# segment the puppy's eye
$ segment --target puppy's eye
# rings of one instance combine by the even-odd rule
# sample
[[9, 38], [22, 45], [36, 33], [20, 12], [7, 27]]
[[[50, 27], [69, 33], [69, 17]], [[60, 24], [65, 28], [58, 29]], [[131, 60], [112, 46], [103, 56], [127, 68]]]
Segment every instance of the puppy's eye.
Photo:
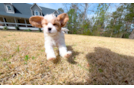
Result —
[[45, 23], [46, 26], [48, 23]]
[[58, 25], [54, 23], [53, 25], [55, 26]]

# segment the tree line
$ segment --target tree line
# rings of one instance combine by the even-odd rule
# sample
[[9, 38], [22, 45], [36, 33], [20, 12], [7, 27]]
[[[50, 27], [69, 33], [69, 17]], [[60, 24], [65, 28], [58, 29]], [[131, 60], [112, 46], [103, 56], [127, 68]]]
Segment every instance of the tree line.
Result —
[[[134, 3], [120, 3], [117, 5], [114, 4], [116, 3], [100, 3], [96, 4], [88, 3], [64, 3], [62, 8], [57, 9], [61, 11], [61, 12], [65, 12], [68, 14], [69, 18], [69, 20], [66, 27], [69, 29], [69, 33], [72, 34], [78, 34], [87, 35], [100, 36], [113, 37], [128, 38], [131, 32], [133, 31], [134, 27]], [[113, 8], [116, 10], [112, 11], [112, 9]]]

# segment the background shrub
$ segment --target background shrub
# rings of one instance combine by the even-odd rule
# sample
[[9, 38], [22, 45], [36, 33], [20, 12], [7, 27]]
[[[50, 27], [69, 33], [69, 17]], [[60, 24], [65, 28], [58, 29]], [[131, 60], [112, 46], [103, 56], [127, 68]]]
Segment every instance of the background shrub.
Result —
[[20, 30], [19, 27], [19, 26], [14, 27], [17, 29], [15, 30]]
[[41, 28], [39, 28], [39, 32], [42, 32]]
[[31, 31], [31, 29], [28, 29], [28, 31]]
[[6, 25], [3, 29], [3, 30], [7, 30], [8, 29]]

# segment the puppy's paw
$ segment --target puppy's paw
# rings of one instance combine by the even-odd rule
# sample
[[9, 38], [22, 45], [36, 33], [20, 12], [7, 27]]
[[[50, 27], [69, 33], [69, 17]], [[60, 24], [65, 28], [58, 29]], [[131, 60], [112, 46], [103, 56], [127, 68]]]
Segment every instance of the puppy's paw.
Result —
[[55, 56], [51, 57], [53, 56], [49, 57], [51, 56], [48, 57], [47, 55], [47, 60], [51, 61], [52, 60], [56, 59], [56, 57]]
[[72, 54], [71, 50], [70, 52], [69, 50], [64, 56], [64, 58], [69, 58]]

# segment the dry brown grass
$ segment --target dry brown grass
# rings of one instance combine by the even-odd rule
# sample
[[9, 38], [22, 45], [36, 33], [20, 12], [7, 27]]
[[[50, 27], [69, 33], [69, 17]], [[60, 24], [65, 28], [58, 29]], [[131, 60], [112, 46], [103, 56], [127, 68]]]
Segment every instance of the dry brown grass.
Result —
[[[60, 85], [69, 84], [104, 84], [134, 84], [134, 40], [126, 39], [113, 38], [99, 37], [90, 36], [72, 35], [65, 35], [65, 39], [68, 50], [72, 50], [73, 52], [73, 56], [68, 59], [64, 59], [60, 57], [57, 54], [57, 60], [53, 61], [54, 62], [48, 61], [46, 59], [44, 47], [44, 40], [43, 33], [23, 32], [22, 32], [0, 31], [0, 84], [3, 85], [9, 84], [10, 85], [23, 85], [27, 84], [32, 85], [52, 85], [56, 84], [57, 85], [62, 84]], [[56, 52], [56, 47], [55, 50]]]

